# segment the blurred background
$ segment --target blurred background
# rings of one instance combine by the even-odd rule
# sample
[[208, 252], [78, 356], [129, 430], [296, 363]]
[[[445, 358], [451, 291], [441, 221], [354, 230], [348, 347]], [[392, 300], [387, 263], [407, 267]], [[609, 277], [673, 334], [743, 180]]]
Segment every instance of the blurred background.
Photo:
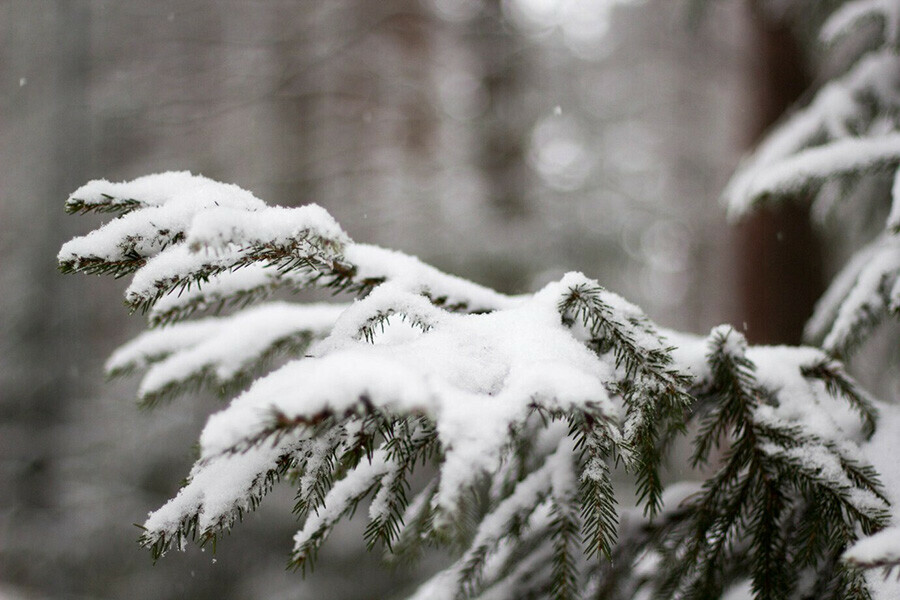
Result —
[[389, 598], [406, 591], [431, 565], [385, 572], [375, 556], [361, 554], [361, 532], [349, 524], [325, 550], [316, 573], [306, 579], [284, 569], [294, 530], [290, 490], [282, 489], [220, 544], [216, 555], [194, 548], [156, 563], [136, 543], [138, 522], [176, 492], [192, 461], [191, 448], [216, 399], [186, 399], [147, 413], [134, 407], [134, 381], [103, 383], [102, 363], [109, 352], [143, 329], [142, 318], [122, 310], [123, 281], [57, 274], [54, 257], [63, 241], [100, 225], [102, 217], [66, 217], [62, 205], [70, 192], [92, 178], [119, 180], [167, 170], [189, 170], [248, 189], [273, 205], [322, 204], [355, 240], [397, 248], [454, 273], [514, 294], [531, 290], [576, 269], [642, 306], [660, 325], [703, 334], [719, 322], [732, 322], [758, 342], [795, 342], [824, 276], [838, 265], [842, 247], [818, 242], [800, 205], [728, 226], [717, 198], [744, 150], [812, 85], [825, 67], [816, 61], [804, 19], [746, 0], [156, 0], [0, 0], [0, 599]]

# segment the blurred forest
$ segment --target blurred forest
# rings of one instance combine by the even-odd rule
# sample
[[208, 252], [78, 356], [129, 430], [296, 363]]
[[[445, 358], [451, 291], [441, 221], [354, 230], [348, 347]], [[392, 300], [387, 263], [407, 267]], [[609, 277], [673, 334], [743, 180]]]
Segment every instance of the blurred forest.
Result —
[[[567, 270], [580, 270], [643, 307], [659, 324], [700, 333], [723, 321], [743, 325], [752, 340], [789, 341], [808, 314], [809, 302], [799, 289], [790, 315], [776, 295], [781, 268], [808, 273], [813, 296], [818, 275], [832, 263], [821, 261], [803, 215], [766, 217], [734, 230], [727, 225], [717, 198], [744, 149], [815, 81], [821, 65], [808, 65], [801, 30], [773, 27], [746, 1], [629, 0], [0, 0], [0, 570], [0, 598], [389, 598], [419, 578], [417, 569], [382, 570], [377, 556], [362, 556], [335, 540], [307, 581], [283, 569], [291, 535], [290, 490], [283, 490], [221, 545], [215, 555], [195, 549], [153, 565], [133, 525], [172, 495], [191, 464], [190, 443], [220, 400], [200, 397], [191, 408], [136, 410], [130, 381], [102, 384], [103, 358], [143, 327], [139, 316], [128, 317], [117, 300], [123, 283], [58, 275], [54, 258], [62, 242], [97, 225], [101, 217], [66, 217], [62, 205], [70, 192], [92, 178], [122, 180], [153, 172], [185, 169], [246, 188], [272, 205], [324, 205], [356, 240], [398, 248], [444, 269], [512, 293], [532, 290]], [[775, 300], [753, 301], [761, 288]], [[339, 535], [360, 537], [352, 525]]]

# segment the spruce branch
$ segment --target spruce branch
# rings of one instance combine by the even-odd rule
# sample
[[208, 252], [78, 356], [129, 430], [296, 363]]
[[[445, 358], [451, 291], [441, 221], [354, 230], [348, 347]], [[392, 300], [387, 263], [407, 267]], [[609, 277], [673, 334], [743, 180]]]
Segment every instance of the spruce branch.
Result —
[[820, 380], [824, 383], [829, 394], [836, 398], [843, 399], [858, 412], [863, 423], [864, 433], [867, 438], [874, 434], [878, 413], [874, 405], [874, 401], [864, 390], [860, 388], [856, 381], [848, 375], [843, 367], [839, 362], [832, 360], [824, 360], [802, 367], [801, 371], [804, 377]]
[[132, 198], [118, 198], [108, 194], [100, 193], [100, 199], [88, 200], [79, 198], [71, 197], [66, 201], [65, 209], [68, 214], [87, 214], [92, 212], [102, 214], [114, 214], [121, 215], [147, 206], [147, 204], [139, 200]]
[[581, 283], [570, 288], [558, 306], [565, 322], [572, 324], [579, 322], [590, 334], [589, 345], [597, 350], [600, 355], [611, 353], [614, 358], [615, 366], [623, 371], [616, 390], [626, 402], [625, 443], [636, 452], [633, 467], [637, 476], [639, 502], [643, 503], [648, 514], [653, 515], [660, 511], [662, 487], [659, 477], [663, 448], [673, 435], [683, 431], [686, 411], [693, 399], [686, 390], [691, 381], [690, 377], [675, 370], [670, 353], [671, 349], [643, 314], [630, 305], [622, 309], [623, 301], [595, 284]]
[[[866, 534], [879, 529], [886, 524], [886, 502], [872, 470], [860, 465], [849, 450], [805, 430], [801, 423], [782, 422], [766, 407], [774, 393], [759, 386], [742, 337], [730, 328], [718, 328], [710, 338], [709, 360], [713, 384], [707, 393], [714, 407], [703, 417], [695, 443], [694, 463], [706, 463], [712, 449], [729, 443], [717, 473], [704, 483], [701, 493], [690, 503], [691, 517], [675, 535], [682, 550], [673, 554], [658, 588], [663, 597], [705, 598], [718, 596], [727, 580], [722, 575], [743, 549], [733, 546], [739, 540], [749, 539], [746, 549], [754, 599], [771, 600], [791, 597], [798, 585], [801, 566], [831, 559], [856, 538], [856, 527]], [[849, 574], [841, 580], [841, 593], [855, 594], [856, 579]], [[821, 362], [804, 372], [805, 376], [824, 375]], [[817, 512], [808, 510], [809, 505], [822, 509]]]

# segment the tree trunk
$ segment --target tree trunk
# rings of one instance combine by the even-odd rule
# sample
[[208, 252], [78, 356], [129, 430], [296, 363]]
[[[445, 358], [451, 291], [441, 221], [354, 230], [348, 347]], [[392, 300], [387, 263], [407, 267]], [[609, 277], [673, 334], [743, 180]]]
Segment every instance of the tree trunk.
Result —
[[[749, 340], [754, 343], [776, 343], [795, 344], [801, 341], [804, 323], [812, 313], [813, 306], [823, 289], [821, 244], [811, 227], [808, 198], [796, 198], [783, 205], [760, 209], [739, 225], [736, 240], [737, 249], [736, 276], [740, 301], [737, 323], [743, 327]], [[802, 52], [788, 25], [782, 22], [773, 22], [755, 2], [751, 2], [749, 11], [750, 45], [753, 58], [748, 70], [746, 127], [748, 148], [756, 143], [767, 130], [787, 112], [806, 90], [811, 80]]]

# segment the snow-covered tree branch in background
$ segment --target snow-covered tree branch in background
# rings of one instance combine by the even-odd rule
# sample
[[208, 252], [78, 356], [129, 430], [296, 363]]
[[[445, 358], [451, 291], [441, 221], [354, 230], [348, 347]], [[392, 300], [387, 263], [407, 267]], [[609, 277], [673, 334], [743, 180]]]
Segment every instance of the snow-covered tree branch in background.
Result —
[[898, 247], [900, 224], [900, 140], [898, 115], [900, 107], [900, 42], [896, 28], [900, 18], [900, 5], [890, 0], [858, 0], [843, 4], [824, 24], [821, 35], [825, 43], [835, 44], [854, 33], [856, 26], [873, 20], [882, 23], [881, 42], [852, 59], [846, 72], [825, 84], [810, 102], [771, 132], [737, 172], [724, 193], [730, 215], [737, 218], [763, 203], [810, 196], [799, 192], [815, 192], [817, 215], [827, 213], [844, 199], [854, 196], [854, 188], [871, 180], [873, 175], [894, 173], [894, 183], [888, 197], [868, 190], [855, 198], [866, 203], [889, 206], [884, 232], [853, 258], [820, 301], [806, 328], [807, 339], [840, 356], [849, 356], [887, 315], [900, 316], [900, 253]]
[[[730, 214], [738, 217], [764, 202], [791, 200], [802, 189], [815, 196], [814, 214], [824, 216], [834, 212], [842, 204], [852, 200], [858, 213], [886, 215], [883, 229], [866, 245], [855, 252], [818, 303], [805, 329], [808, 342], [819, 344], [833, 356], [849, 360], [887, 317], [900, 318], [900, 118], [900, 3], [889, 0], [855, 0], [841, 4], [821, 28], [821, 41], [835, 46], [849, 39], [847, 46], [857, 51], [848, 62], [846, 72], [825, 84], [810, 102], [773, 130], [732, 179], [725, 196]], [[889, 528], [854, 545], [844, 556], [846, 562], [860, 567], [893, 569], [900, 566], [900, 518], [895, 509]], [[884, 456], [895, 454], [900, 432], [900, 416], [892, 405], [883, 406], [880, 429], [869, 445], [869, 453], [887, 481], [888, 498], [895, 504], [900, 500], [900, 475]], [[874, 24], [880, 28], [876, 41], [852, 46], [854, 36]], [[892, 175], [893, 185], [872, 186], [873, 179]]]
[[[117, 351], [107, 365], [113, 375], [145, 370], [138, 396], [149, 405], [203, 386], [237, 395], [227, 407], [210, 417], [200, 438], [200, 456], [180, 494], [148, 517], [141, 540], [157, 558], [190, 540], [215, 541], [283, 479], [297, 488], [295, 511], [302, 524], [294, 539], [292, 564], [305, 571], [337, 523], [367, 504], [365, 543], [395, 557], [416, 556], [423, 544], [453, 547], [457, 558], [415, 592], [416, 598], [627, 597], [641, 589], [666, 597], [711, 598], [746, 579], [758, 599], [795, 597], [797, 593], [823, 598], [869, 598], [866, 579], [840, 558], [848, 544], [885, 526], [889, 505], [860, 446], [874, 430], [876, 410], [834, 359], [813, 348], [747, 348], [739, 332], [720, 326], [706, 339], [659, 330], [638, 308], [575, 272], [533, 294], [511, 297], [447, 274], [397, 252], [355, 243], [321, 207], [270, 208], [247, 191], [186, 173], [166, 173], [123, 183], [93, 181], [71, 195], [69, 211], [119, 214], [106, 225], [65, 245], [58, 255], [62, 271], [134, 275], [125, 297], [130, 308], [147, 312], [153, 329]], [[695, 464], [707, 467], [665, 487], [663, 464], [673, 441], [691, 429]], [[349, 304], [258, 303], [277, 289], [295, 290], [325, 287], [357, 297]], [[186, 320], [189, 315], [240, 305], [235, 314]], [[276, 356], [288, 357], [285, 365], [271, 371]]]

